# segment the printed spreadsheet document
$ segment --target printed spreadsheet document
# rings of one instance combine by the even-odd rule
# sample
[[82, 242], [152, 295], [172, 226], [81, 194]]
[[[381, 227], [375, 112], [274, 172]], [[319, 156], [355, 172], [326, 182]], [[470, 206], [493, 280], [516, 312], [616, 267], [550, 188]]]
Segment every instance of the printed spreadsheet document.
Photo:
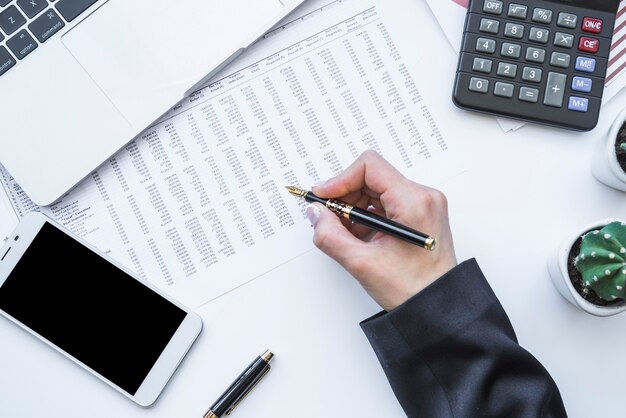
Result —
[[3, 169], [0, 174], [10, 204], [0, 204], [8, 220], [0, 232], [7, 234], [7, 226], [34, 209], [44, 213], [193, 309], [312, 249], [312, 230], [305, 216], [305, 203], [288, 195], [284, 185], [308, 186], [342, 172], [364, 149], [376, 150], [414, 180], [432, 186], [463, 171], [455, 147], [446, 139], [419, 88], [419, 82], [406, 65], [372, 0], [312, 1], [297, 16], [272, 31], [207, 86], [189, 97], [51, 207], [36, 207]]

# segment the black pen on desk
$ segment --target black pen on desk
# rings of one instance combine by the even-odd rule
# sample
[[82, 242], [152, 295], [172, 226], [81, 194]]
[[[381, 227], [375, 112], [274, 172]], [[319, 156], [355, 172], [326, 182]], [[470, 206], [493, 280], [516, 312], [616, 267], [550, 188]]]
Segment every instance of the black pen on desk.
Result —
[[256, 358], [220, 397], [209, 410], [205, 413], [204, 418], [220, 418], [231, 413], [256, 385], [271, 369], [270, 362], [275, 355], [267, 349], [262, 355]]
[[430, 251], [434, 250], [436, 246], [436, 242], [435, 238], [388, 219], [384, 218], [365, 210], [350, 205], [344, 202], [334, 199], [327, 199], [321, 198], [309, 191], [306, 191], [293, 186], [287, 186], [286, 188], [292, 195], [304, 198], [308, 203], [320, 203], [339, 216], [372, 229], [395, 237]]

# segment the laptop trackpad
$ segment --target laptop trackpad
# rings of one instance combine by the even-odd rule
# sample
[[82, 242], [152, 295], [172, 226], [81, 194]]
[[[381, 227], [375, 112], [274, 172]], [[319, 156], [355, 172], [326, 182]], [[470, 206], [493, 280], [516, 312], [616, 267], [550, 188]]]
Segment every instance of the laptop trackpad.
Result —
[[145, 127], [182, 98], [184, 92], [234, 53], [268, 28], [280, 14], [284, 7], [278, 0], [178, 0], [174, 2], [167, 0], [110, 0], [92, 15], [63, 37], [64, 44], [109, 98], [134, 127]]

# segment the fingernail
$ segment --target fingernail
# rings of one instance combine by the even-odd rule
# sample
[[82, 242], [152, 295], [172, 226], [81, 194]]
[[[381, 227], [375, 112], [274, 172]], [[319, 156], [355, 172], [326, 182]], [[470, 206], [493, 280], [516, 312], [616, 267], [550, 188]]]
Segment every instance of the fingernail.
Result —
[[314, 205], [309, 205], [306, 210], [306, 214], [312, 226], [316, 225], [318, 221], [320, 216], [320, 212], [319, 208]]
[[317, 187], [321, 187], [327, 184], [328, 181], [319, 181], [315, 183], [312, 187], [315, 188]]

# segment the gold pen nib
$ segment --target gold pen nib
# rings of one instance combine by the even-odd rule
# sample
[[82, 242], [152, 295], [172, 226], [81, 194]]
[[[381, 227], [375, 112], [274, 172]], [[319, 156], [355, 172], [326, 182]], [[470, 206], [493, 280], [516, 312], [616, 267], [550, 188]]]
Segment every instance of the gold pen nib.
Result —
[[294, 186], [286, 186], [286, 188], [289, 192], [291, 194], [298, 197], [305, 197], [307, 193], [307, 191], [306, 191]]

